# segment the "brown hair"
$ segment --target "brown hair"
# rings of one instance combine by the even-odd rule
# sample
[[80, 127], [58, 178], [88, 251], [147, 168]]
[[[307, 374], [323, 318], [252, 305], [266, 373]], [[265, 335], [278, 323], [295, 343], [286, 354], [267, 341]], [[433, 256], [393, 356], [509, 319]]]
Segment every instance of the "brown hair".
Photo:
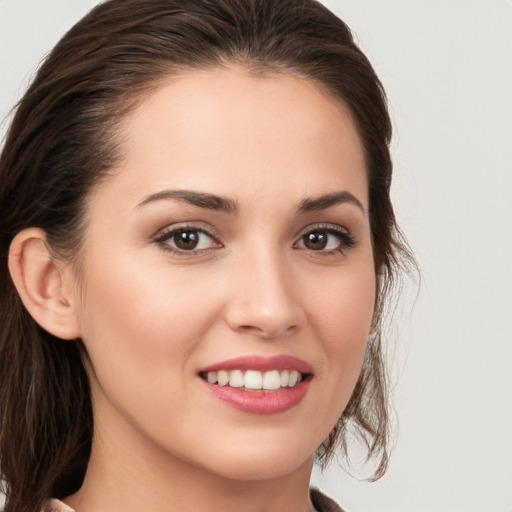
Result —
[[56, 255], [71, 259], [78, 254], [84, 226], [84, 201], [92, 186], [105, 177], [121, 156], [115, 130], [122, 119], [161, 78], [187, 70], [212, 68], [232, 61], [241, 64], [253, 73], [290, 72], [310, 79], [350, 108], [364, 147], [369, 178], [370, 216], [378, 290], [374, 332], [369, 341], [361, 373], [348, 407], [316, 455], [325, 464], [338, 445], [347, 453], [347, 434], [354, 431], [368, 447], [368, 458], [380, 457], [374, 477], [382, 476], [388, 463], [388, 442], [387, 382], [381, 346], [381, 321], [388, 294], [403, 257], [409, 255], [400, 238], [389, 196], [392, 168], [389, 150], [391, 127], [383, 88], [366, 57], [355, 44], [347, 25], [315, 0], [111, 0], [97, 6], [62, 38], [38, 71], [36, 78], [18, 105], [0, 159], [0, 463], [7, 497], [6, 511], [38, 511], [46, 498], [67, 496], [80, 488], [89, 458], [92, 434], [92, 412], [89, 382], [81, 359], [85, 349], [80, 340], [63, 342], [39, 327], [24, 308], [7, 271], [8, 248], [15, 234], [27, 227], [38, 227], [46, 231], [48, 243]]

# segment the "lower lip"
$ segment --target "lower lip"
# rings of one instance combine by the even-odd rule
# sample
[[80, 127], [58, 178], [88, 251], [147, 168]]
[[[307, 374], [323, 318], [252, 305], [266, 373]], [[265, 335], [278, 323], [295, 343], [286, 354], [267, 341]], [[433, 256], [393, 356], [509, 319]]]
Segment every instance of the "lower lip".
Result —
[[309, 385], [310, 379], [306, 379], [298, 384], [297, 386], [279, 391], [247, 391], [227, 386], [221, 386], [202, 381], [210, 392], [217, 398], [235, 408], [244, 412], [256, 414], [276, 414], [284, 412], [298, 405], [306, 395]]

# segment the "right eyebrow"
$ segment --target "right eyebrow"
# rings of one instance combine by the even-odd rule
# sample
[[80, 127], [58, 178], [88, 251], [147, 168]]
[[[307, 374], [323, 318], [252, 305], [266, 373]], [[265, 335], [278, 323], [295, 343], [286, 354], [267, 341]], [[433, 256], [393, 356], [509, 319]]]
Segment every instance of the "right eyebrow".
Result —
[[139, 208], [151, 203], [159, 201], [172, 199], [186, 202], [198, 207], [213, 210], [217, 210], [229, 213], [237, 213], [239, 209], [237, 204], [234, 200], [207, 193], [184, 190], [164, 190], [150, 195], [143, 199], [136, 207]]

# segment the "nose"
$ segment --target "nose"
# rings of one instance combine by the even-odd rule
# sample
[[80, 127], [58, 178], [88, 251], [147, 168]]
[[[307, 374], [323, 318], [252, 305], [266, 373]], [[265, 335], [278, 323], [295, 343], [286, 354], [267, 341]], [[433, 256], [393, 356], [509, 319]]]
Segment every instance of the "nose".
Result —
[[232, 279], [228, 302], [225, 313], [225, 319], [230, 328], [238, 332], [250, 333], [266, 339], [272, 339], [289, 336], [300, 328], [306, 322], [300, 294], [288, 263], [284, 257], [266, 252], [247, 259], [240, 265], [234, 266], [231, 273]]

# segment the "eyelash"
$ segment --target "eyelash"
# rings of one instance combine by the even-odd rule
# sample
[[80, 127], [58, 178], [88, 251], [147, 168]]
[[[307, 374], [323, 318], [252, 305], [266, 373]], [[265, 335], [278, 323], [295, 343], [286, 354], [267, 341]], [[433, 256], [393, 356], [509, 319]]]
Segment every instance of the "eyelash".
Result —
[[303, 241], [306, 236], [315, 233], [323, 233], [334, 236], [338, 239], [339, 245], [335, 248], [327, 251], [308, 249], [313, 253], [318, 256], [325, 257], [330, 257], [338, 255], [343, 255], [346, 251], [351, 249], [356, 246], [357, 242], [355, 237], [349, 233], [346, 229], [340, 226], [331, 224], [320, 224], [313, 227], [308, 227], [299, 238], [298, 241], [294, 245]]
[[[212, 250], [218, 249], [224, 247], [221, 243], [217, 241], [216, 237], [208, 232], [207, 230], [196, 226], [184, 225], [185, 226], [173, 227], [166, 230], [157, 236], [154, 241], [163, 250], [179, 256], [191, 256], [208, 254]], [[314, 233], [320, 233], [335, 236], [338, 240], [338, 247], [328, 250], [316, 250], [305, 247], [298, 247], [319, 256], [326, 257], [339, 255], [356, 246], [357, 242], [354, 236], [340, 226], [329, 224], [321, 224], [307, 229], [298, 239], [294, 244], [294, 249], [299, 243], [303, 242], [305, 237]], [[211, 239], [214, 246], [207, 248], [186, 250], [172, 247], [168, 241], [181, 233], [188, 233], [199, 233], [206, 236]]]
[[[185, 225], [177, 227], [171, 227], [163, 232], [154, 240], [163, 250], [179, 256], [192, 256], [202, 254], [207, 254], [212, 249], [223, 248], [222, 244], [217, 241], [215, 237], [206, 230], [196, 226]], [[213, 241], [215, 245], [214, 247], [205, 249], [196, 249], [186, 250], [172, 247], [169, 243], [169, 240], [181, 233], [188, 233], [186, 232], [199, 233], [205, 235]]]

